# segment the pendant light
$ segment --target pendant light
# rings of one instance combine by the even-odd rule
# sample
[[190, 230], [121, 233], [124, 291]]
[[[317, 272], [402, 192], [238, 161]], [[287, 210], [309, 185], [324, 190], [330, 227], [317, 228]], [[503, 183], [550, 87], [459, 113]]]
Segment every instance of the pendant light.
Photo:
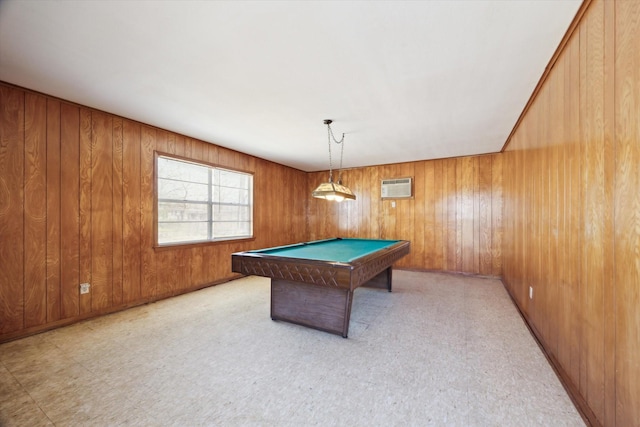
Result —
[[[313, 191], [312, 196], [316, 198], [320, 198], [328, 200], [341, 202], [346, 199], [354, 200], [357, 198], [350, 189], [342, 184], [341, 171], [342, 173], [342, 163], [344, 147], [344, 132], [340, 141], [336, 140], [331, 129], [332, 120], [328, 119], [323, 121], [327, 127], [329, 154], [329, 181], [322, 183]], [[332, 159], [331, 152], [332, 139], [336, 144], [341, 145], [340, 164], [338, 171], [338, 179], [336, 183], [333, 180]]]

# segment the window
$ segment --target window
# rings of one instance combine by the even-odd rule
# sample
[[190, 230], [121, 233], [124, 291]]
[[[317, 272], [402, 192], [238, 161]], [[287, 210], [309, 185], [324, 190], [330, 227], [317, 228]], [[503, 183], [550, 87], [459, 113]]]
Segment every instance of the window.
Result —
[[253, 178], [252, 174], [228, 170], [159, 155], [157, 159], [157, 245], [252, 238], [253, 234]]

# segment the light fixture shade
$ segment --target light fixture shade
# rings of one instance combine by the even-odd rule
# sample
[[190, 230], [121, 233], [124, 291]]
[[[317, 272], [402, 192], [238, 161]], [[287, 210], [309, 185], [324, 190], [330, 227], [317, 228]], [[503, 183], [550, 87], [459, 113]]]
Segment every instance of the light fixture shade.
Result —
[[313, 191], [312, 195], [313, 197], [336, 201], [341, 201], [347, 199], [355, 200], [357, 198], [350, 189], [343, 185], [337, 183], [331, 182], [326, 182], [321, 184]]
[[[324, 119], [324, 124], [327, 125], [327, 133], [329, 152], [329, 181], [321, 184], [312, 192], [312, 197], [340, 202], [346, 199], [355, 200], [356, 197], [351, 190], [342, 184], [342, 161], [344, 149], [344, 132], [340, 141], [336, 140], [333, 134], [331, 127], [332, 120], [328, 119]], [[332, 139], [337, 145], [342, 144], [342, 147], [340, 155], [340, 166], [338, 170], [338, 180], [336, 184], [333, 179], [333, 172], [331, 152], [331, 145]]]

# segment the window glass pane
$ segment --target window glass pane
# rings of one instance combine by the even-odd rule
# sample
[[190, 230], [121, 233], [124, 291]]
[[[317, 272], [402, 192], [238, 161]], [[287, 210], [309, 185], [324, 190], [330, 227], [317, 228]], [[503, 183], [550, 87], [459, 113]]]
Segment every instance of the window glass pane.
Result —
[[251, 235], [251, 222], [213, 222], [213, 233], [216, 238], [235, 237]]
[[208, 221], [208, 208], [207, 204], [201, 203], [197, 204], [191, 203], [180, 203], [164, 202], [160, 201], [158, 204], [158, 221], [162, 222], [171, 221], [175, 222], [176, 221]]
[[161, 199], [178, 200], [201, 201], [208, 202], [209, 195], [208, 184], [200, 184], [183, 181], [170, 180], [160, 178], [158, 184], [158, 198]]
[[219, 185], [227, 187], [240, 188], [247, 188], [250, 175], [229, 171], [221, 170], [219, 180]]
[[213, 215], [216, 221], [249, 221], [251, 218], [251, 206], [235, 205], [213, 205]]
[[171, 159], [160, 157], [158, 159], [158, 174], [159, 178], [166, 178], [185, 181], [208, 184], [208, 179], [209, 167]]
[[160, 222], [158, 225], [158, 244], [191, 241], [202, 241], [208, 239], [208, 227], [207, 222], [172, 223]]
[[[219, 187], [219, 203], [240, 204], [249, 204], [249, 192], [248, 190], [233, 188], [223, 187]], [[218, 200], [214, 198], [214, 202]]]

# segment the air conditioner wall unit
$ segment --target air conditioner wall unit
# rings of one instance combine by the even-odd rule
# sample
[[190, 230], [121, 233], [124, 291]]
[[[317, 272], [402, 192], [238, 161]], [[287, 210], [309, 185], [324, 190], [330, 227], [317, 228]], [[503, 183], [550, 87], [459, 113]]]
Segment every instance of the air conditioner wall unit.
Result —
[[402, 198], [412, 198], [412, 177], [407, 178], [387, 179], [381, 180], [381, 198], [391, 198], [395, 199]]

